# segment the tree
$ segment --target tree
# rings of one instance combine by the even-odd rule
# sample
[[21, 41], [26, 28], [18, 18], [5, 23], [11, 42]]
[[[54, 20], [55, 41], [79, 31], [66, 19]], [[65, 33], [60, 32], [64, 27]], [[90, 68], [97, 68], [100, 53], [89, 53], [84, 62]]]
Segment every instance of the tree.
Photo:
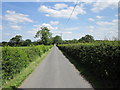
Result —
[[11, 46], [21, 46], [22, 40], [22, 36], [20, 35], [16, 35], [16, 36], [10, 39], [9, 44]]
[[89, 35], [85, 35], [87, 36], [81, 38], [80, 40], [79, 38], [79, 42], [93, 42], [94, 40], [93, 36]]
[[50, 42], [52, 35], [50, 32], [50, 30], [46, 27], [41, 27], [41, 30], [40, 30], [36, 33], [35, 38], [39, 38], [39, 36], [42, 42], [42, 44], [46, 45], [50, 44]]
[[77, 39], [73, 39], [72, 42], [73, 43], [78, 43], [78, 40]]
[[62, 38], [61, 37], [57, 35], [57, 37], [56, 35], [53, 39], [53, 43], [55, 44], [59, 44], [62, 43]]
[[8, 43], [4, 41], [0, 44], [3, 46], [7, 46], [8, 44]]
[[30, 46], [32, 43], [30, 39], [26, 39], [25, 41], [22, 41], [22, 46]]

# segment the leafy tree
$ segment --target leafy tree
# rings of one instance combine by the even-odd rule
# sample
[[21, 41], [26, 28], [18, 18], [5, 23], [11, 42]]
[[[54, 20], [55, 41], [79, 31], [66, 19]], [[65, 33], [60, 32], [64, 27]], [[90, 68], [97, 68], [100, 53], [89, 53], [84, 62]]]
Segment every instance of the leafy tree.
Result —
[[81, 38], [80, 40], [79, 38], [79, 42], [93, 42], [94, 40], [93, 36], [89, 35], [85, 35], [87, 36]]
[[74, 43], [78, 43], [78, 40], [76, 39], [74, 39], [70, 42]]
[[50, 44], [50, 42], [52, 35], [50, 32], [50, 30], [46, 27], [41, 27], [41, 30], [40, 30], [36, 33], [35, 38], [40, 38], [42, 42], [42, 44], [46, 45]]
[[30, 39], [26, 39], [26, 40], [22, 42], [22, 46], [29, 46], [33, 43], [32, 42]]
[[7, 46], [9, 44], [7, 42], [3, 41], [1, 44], [1, 46]]
[[22, 40], [22, 36], [20, 35], [16, 35], [16, 36], [10, 39], [9, 44], [11, 46], [21, 46]]
[[57, 37], [56, 35], [53, 39], [53, 43], [55, 44], [59, 44], [62, 43], [62, 38], [61, 37], [57, 35]]

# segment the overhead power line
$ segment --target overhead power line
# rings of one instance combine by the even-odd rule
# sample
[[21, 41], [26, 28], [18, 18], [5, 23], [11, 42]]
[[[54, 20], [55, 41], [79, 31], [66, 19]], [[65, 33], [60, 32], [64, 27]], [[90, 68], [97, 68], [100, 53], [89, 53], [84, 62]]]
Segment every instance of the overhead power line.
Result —
[[75, 5], [74, 6], [74, 7], [70, 15], [70, 16], [67, 21], [66, 24], [68, 23], [76, 7], [78, 3], [78, 0], [77, 0]]

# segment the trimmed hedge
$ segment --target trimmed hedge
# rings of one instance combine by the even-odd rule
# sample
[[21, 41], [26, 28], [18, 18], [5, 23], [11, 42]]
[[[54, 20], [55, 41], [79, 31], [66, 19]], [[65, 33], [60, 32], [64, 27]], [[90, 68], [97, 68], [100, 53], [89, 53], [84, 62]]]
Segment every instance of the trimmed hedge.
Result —
[[120, 48], [119, 44], [110, 44], [110, 43], [108, 44], [104, 43], [100, 44], [96, 43], [98, 44], [93, 43], [89, 44], [91, 43], [83, 44], [83, 43], [81, 44], [74, 44], [60, 45], [58, 46], [61, 51], [62, 51], [74, 60], [78, 65], [79, 66], [83, 67], [86, 70], [90, 72], [93, 76], [94, 77], [98, 78], [96, 79], [102, 81], [102, 83], [107, 83], [105, 84], [109, 83], [111, 86], [108, 87], [120, 87], [119, 84], [120, 86], [119, 82], [120, 82], [119, 78], [120, 72]]
[[36, 60], [37, 57], [39, 57], [51, 48], [53, 46], [48, 46], [40, 45], [40, 46], [24, 47], [3, 47], [2, 50], [2, 78], [3, 84], [7, 81], [5, 80], [9, 80], [14, 78], [14, 76], [22, 71], [22, 69], [26, 68], [29, 64], [30, 63]]

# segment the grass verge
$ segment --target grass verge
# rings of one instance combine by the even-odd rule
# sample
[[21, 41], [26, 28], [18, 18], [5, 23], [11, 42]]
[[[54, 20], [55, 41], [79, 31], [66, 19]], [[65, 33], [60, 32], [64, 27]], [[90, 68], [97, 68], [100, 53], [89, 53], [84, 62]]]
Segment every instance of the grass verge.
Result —
[[19, 87], [24, 80], [25, 80], [28, 75], [29, 77], [29, 73], [30, 75], [34, 70], [40, 63], [47, 55], [51, 50], [51, 49], [45, 53], [40, 57], [37, 57], [37, 58], [34, 62], [30, 63], [30, 65], [26, 68], [22, 70], [19, 74], [17, 74], [15, 78], [9, 81], [1, 87], [3, 88], [1, 89], [5, 90], [3, 89], [8, 88], [12, 90]]

